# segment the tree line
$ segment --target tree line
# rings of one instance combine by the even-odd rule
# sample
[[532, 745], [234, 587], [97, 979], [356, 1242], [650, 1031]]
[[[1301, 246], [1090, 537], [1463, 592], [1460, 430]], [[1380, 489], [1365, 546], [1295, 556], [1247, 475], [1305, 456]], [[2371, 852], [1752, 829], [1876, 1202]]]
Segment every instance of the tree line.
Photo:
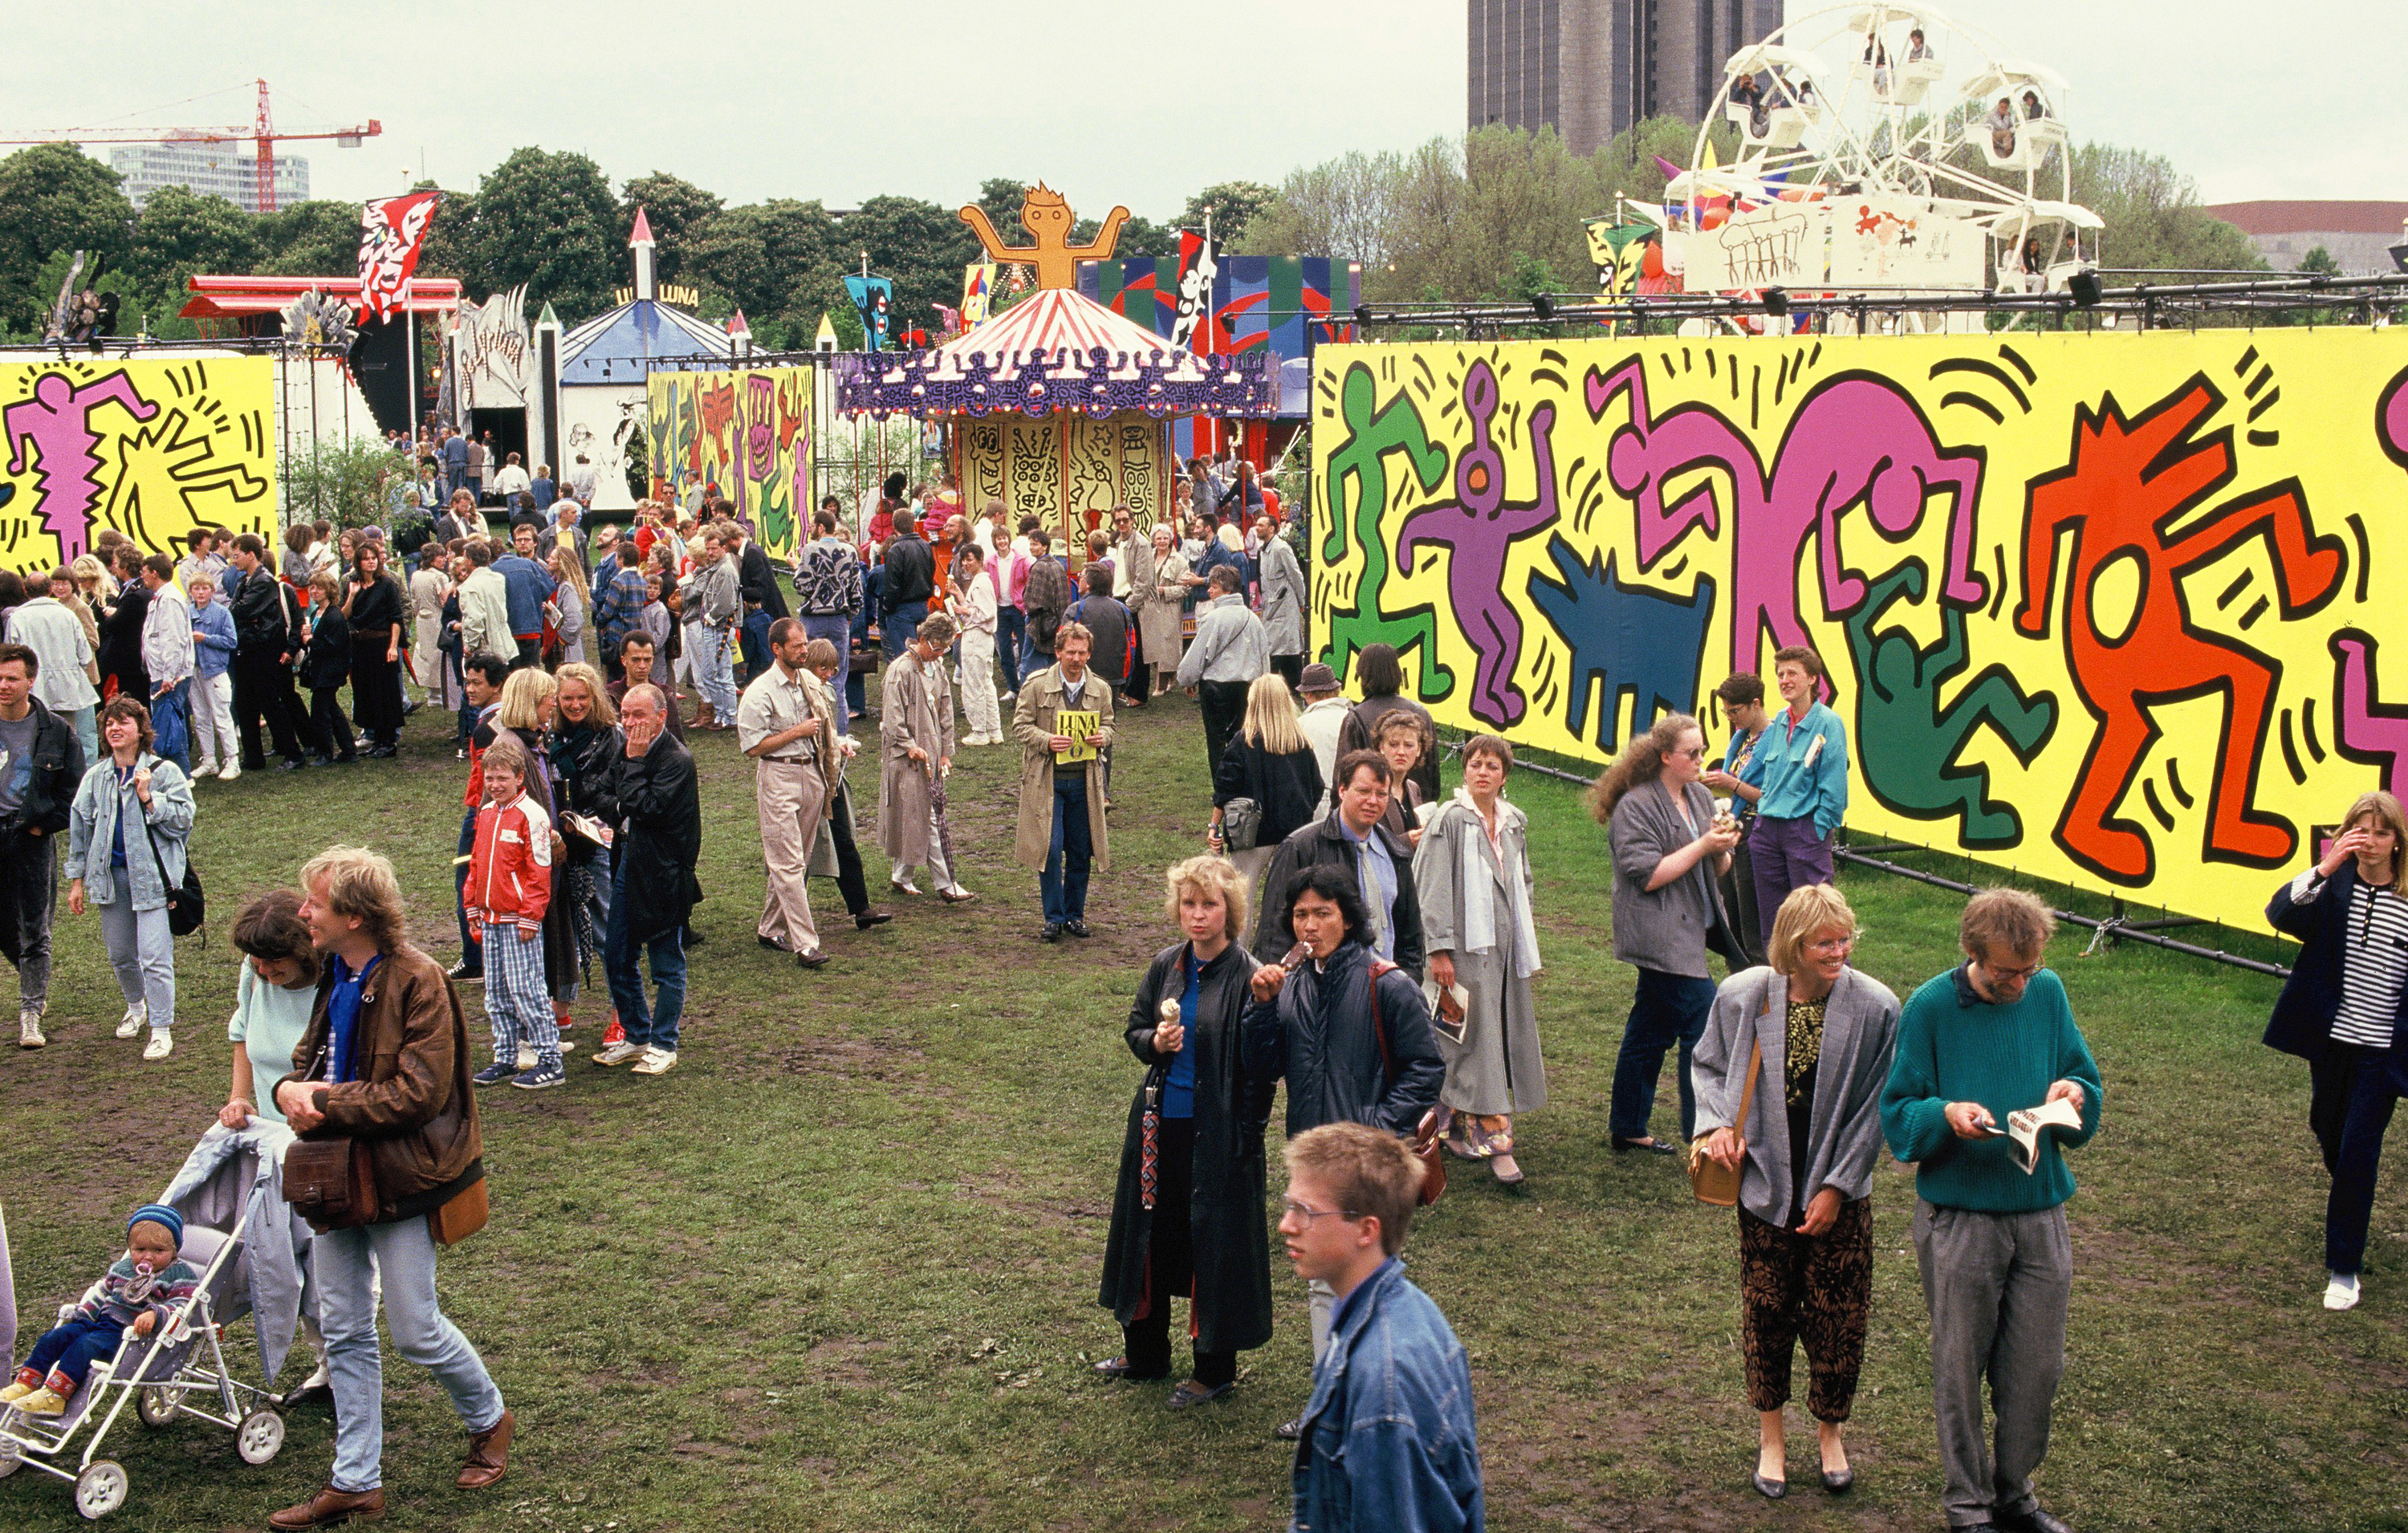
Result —
[[[762, 348], [807, 348], [825, 313], [847, 347], [861, 337], [841, 277], [862, 267], [894, 279], [898, 322], [934, 327], [934, 304], [958, 304], [963, 267], [980, 258], [979, 244], [950, 205], [884, 194], [845, 210], [790, 197], [736, 205], [680, 177], [657, 171], [614, 186], [588, 156], [531, 147], [514, 151], [469, 189], [447, 188], [419, 270], [460, 279], [472, 301], [525, 283], [530, 316], [549, 302], [568, 324], [605, 311], [633, 278], [626, 240], [638, 207], [647, 209], [660, 279], [698, 289], [702, 316], [718, 320], [741, 308]], [[1665, 116], [1641, 122], [1586, 158], [1571, 154], [1554, 132], [1485, 127], [1398, 151], [1349, 153], [1292, 171], [1277, 188], [1236, 180], [1200, 189], [1165, 223], [1138, 217], [1123, 226], [1118, 251], [1130, 256], [1175, 254], [1181, 227], [1201, 227], [1209, 211], [1226, 249], [1244, 253], [1331, 256], [1361, 263], [1365, 297], [1375, 300], [1520, 298], [1591, 286], [1583, 221], [1612, 212], [1616, 193], [1642, 202], [1661, 199], [1666, 179], [1655, 157], [1687, 163], [1696, 125]], [[121, 332], [189, 337], [191, 325], [173, 319], [191, 274], [333, 275], [356, 271], [358, 205], [317, 200], [254, 216], [220, 198], [165, 188], [134, 209], [112, 169], [70, 145], [32, 146], [0, 161], [0, 327], [15, 339], [36, 337], [76, 249], [108, 258], [102, 287], [121, 294]], [[2159, 155], [2092, 142], [2073, 150], [2073, 197], [2106, 220], [2105, 264], [2115, 267], [2252, 269], [2265, 265], [2243, 234], [2205, 211], [2193, 182]], [[973, 200], [1015, 241], [1022, 179], [987, 179]], [[1112, 199], [1073, 195], [1083, 241]]]

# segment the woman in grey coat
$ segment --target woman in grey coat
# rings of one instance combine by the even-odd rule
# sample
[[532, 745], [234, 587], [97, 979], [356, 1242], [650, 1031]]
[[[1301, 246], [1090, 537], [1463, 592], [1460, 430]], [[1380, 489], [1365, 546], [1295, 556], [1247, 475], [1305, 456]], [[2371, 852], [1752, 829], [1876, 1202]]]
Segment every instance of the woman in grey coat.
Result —
[[[1742, 1261], [1742, 1346], [1748, 1391], [1760, 1415], [1759, 1460], [1752, 1483], [1768, 1498], [1785, 1494], [1784, 1419], [1795, 1343], [1803, 1341], [1810, 1365], [1809, 1410], [1818, 1424], [1821, 1480], [1836, 1495], [1854, 1483], [1841, 1439], [1857, 1381], [1867, 1331], [1872, 1254], [1870, 1183], [1883, 1143], [1877, 1108], [1894, 1055], [1900, 1007], [1893, 992], [1848, 965], [1857, 930], [1853, 911], [1835, 887], [1818, 885], [1796, 889], [1780, 908], [1767, 944], [1769, 966], [1737, 972], [1721, 986], [1692, 1066], [1702, 1153], [1741, 1171], [1738, 1216]], [[1734, 1125], [1753, 1060], [1756, 1084], [1743, 1125]]]
[[150, 717], [142, 702], [120, 695], [102, 708], [99, 725], [107, 753], [87, 770], [71, 807], [66, 867], [69, 910], [79, 917], [90, 905], [100, 912], [104, 942], [127, 1007], [116, 1035], [125, 1039], [150, 1028], [143, 1058], [156, 1061], [171, 1053], [175, 1005], [174, 950], [166, 906], [168, 891], [180, 886], [196, 807], [189, 780], [175, 764], [153, 753]]
[[1681, 1050], [1678, 1079], [1682, 1137], [1691, 1137], [1695, 1110], [1688, 1065], [1716, 993], [1707, 959], [1711, 944], [1727, 945], [1727, 931], [1716, 881], [1727, 867], [1740, 830], [1700, 783], [1705, 748], [1703, 732], [1693, 716], [1671, 713], [1629, 743], [1591, 791], [1591, 812], [1611, 829], [1614, 954], [1640, 971], [1611, 1090], [1610, 1141], [1616, 1153], [1635, 1149], [1670, 1155], [1674, 1148], [1651, 1135], [1649, 1124], [1664, 1055], [1676, 1042]]
[[[1431, 817], [1414, 853], [1413, 869], [1431, 982], [1438, 993], [1432, 1014], [1447, 1077], [1439, 1100], [1449, 1112], [1447, 1148], [1465, 1159], [1487, 1159], [1498, 1182], [1514, 1187], [1526, 1179], [1513, 1153], [1512, 1115], [1543, 1108], [1547, 1093], [1530, 981], [1541, 966], [1532, 911], [1534, 881], [1528, 861], [1525, 814], [1500, 795], [1513, 759], [1512, 746], [1498, 736], [1480, 735], [1466, 742], [1462, 755], [1463, 787]], [[1454, 1036], [1452, 987], [1463, 987], [1460, 1042]]]

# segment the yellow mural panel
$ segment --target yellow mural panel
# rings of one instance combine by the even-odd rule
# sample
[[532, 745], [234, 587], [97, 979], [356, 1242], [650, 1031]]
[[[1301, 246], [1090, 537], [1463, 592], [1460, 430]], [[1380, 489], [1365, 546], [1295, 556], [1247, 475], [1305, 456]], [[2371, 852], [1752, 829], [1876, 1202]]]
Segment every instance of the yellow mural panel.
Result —
[[1313, 647], [1342, 672], [1364, 644], [1397, 645], [1414, 691], [1442, 723], [1598, 761], [1663, 712], [1709, 710], [1709, 735], [1727, 738], [1709, 692], [1731, 671], [1768, 673], [1777, 647], [1806, 643], [1823, 656], [1852, 748], [1849, 827], [2256, 929], [2273, 885], [2364, 789], [2408, 792], [2408, 564], [2373, 556], [2408, 535], [2408, 339], [2394, 330], [2229, 331], [2191, 334], [1539, 341], [1506, 345], [1324, 346], [1314, 374]]
[[647, 379], [647, 411], [654, 496], [681, 501], [688, 488], [713, 485], [750, 526], [772, 560], [793, 560], [810, 515], [812, 369], [801, 366], [713, 371], [654, 371]]
[[102, 529], [119, 530], [146, 551], [182, 556], [189, 535], [201, 526], [258, 534], [273, 542], [277, 528], [273, 361], [265, 357], [87, 360], [0, 362], [0, 566], [21, 574], [44, 574], [88, 552]]

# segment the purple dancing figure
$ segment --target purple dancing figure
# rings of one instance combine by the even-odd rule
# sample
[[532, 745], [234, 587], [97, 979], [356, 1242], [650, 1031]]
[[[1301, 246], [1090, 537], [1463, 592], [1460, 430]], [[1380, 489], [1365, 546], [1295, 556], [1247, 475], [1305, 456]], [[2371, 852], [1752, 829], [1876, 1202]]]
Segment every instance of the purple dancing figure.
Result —
[[1453, 613], [1477, 654], [1469, 709], [1478, 717], [1499, 727], [1516, 723], [1526, 710], [1523, 696], [1511, 681], [1521, 652], [1522, 624], [1505, 592], [1505, 567], [1512, 542], [1554, 524], [1559, 513], [1551, 436], [1555, 408], [1540, 403], [1530, 411], [1529, 427], [1539, 485], [1535, 502], [1511, 505], [1505, 499], [1505, 465], [1491, 430], [1501, 394], [1494, 373], [1485, 360], [1473, 363], [1461, 390], [1475, 438], [1456, 461], [1455, 501], [1429, 506], [1407, 517], [1398, 535], [1397, 568], [1400, 576], [1412, 572], [1417, 548], [1427, 545], [1450, 551], [1448, 588]]
[[118, 402], [138, 422], [147, 422], [158, 414], [158, 407], [143, 399], [122, 371], [77, 388], [65, 374], [50, 373], [36, 380], [32, 397], [0, 411], [10, 453], [7, 471], [16, 475], [26, 467], [25, 450], [30, 445], [36, 451], [35, 495], [47, 531], [58, 537], [63, 566], [89, 551], [89, 540], [102, 493], [96, 479], [100, 436], [89, 423], [92, 412], [104, 403]]

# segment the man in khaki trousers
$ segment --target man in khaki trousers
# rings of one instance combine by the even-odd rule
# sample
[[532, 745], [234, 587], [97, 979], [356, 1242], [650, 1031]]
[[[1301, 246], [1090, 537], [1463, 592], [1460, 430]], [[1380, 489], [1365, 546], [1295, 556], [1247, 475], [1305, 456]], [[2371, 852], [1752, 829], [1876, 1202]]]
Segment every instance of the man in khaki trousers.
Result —
[[757, 938], [764, 946], [795, 953], [798, 966], [813, 969], [826, 965], [808, 897], [807, 878], [810, 849], [826, 802], [826, 787], [818, 764], [832, 737], [826, 721], [814, 712], [803, 677], [809, 638], [799, 621], [784, 617], [772, 624], [767, 638], [774, 663], [744, 689], [736, 720], [740, 748], [756, 761], [756, 813], [767, 866], [767, 894]]

